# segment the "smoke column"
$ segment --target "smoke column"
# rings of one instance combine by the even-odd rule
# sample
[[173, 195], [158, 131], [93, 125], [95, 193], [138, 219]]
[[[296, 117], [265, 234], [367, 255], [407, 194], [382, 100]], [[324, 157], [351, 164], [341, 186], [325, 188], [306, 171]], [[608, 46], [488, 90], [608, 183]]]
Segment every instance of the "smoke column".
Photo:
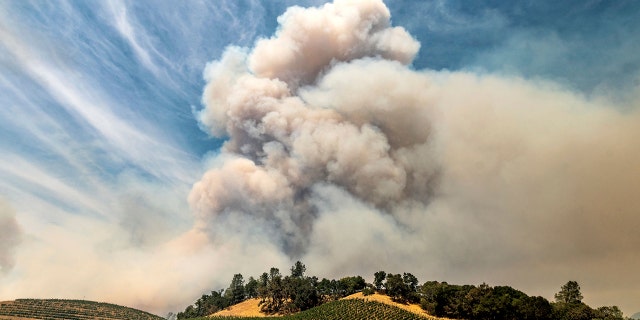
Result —
[[227, 158], [221, 167], [208, 172], [194, 187], [189, 200], [203, 224], [232, 215], [248, 215], [274, 226], [286, 252], [297, 256], [304, 251], [317, 211], [310, 201], [314, 196], [313, 187], [322, 182], [342, 188], [354, 196], [378, 207], [388, 208], [416, 194], [424, 194], [412, 177], [418, 175], [427, 185], [431, 178], [433, 168], [412, 165], [411, 158], [418, 156], [414, 150], [427, 143], [428, 133], [411, 120], [415, 106], [408, 105], [406, 109], [393, 108], [389, 105], [365, 109], [347, 104], [334, 105], [311, 104], [306, 99], [332, 99], [317, 91], [319, 82], [331, 76], [331, 72], [355, 61], [362, 63], [384, 62], [388, 73], [405, 68], [417, 52], [419, 45], [404, 29], [391, 27], [389, 10], [379, 1], [339, 1], [319, 8], [304, 9], [293, 6], [281, 18], [282, 26], [274, 38], [259, 41], [249, 55], [236, 48], [228, 49], [222, 60], [209, 66], [205, 74], [209, 82], [203, 98], [206, 106], [199, 118], [216, 135], [229, 137], [222, 151]]
[[578, 278], [600, 304], [626, 303], [612, 299], [621, 292], [633, 292], [633, 283], [640, 283], [640, 260], [634, 250], [640, 246], [640, 199], [635, 193], [640, 189], [640, 121], [635, 100], [621, 107], [603, 98], [586, 98], [549, 82], [494, 75], [412, 69], [411, 62], [421, 45], [402, 28], [391, 26], [389, 11], [381, 1], [338, 0], [318, 8], [291, 7], [279, 19], [280, 27], [272, 38], [259, 40], [252, 49], [229, 47], [220, 60], [210, 63], [205, 70], [206, 86], [199, 121], [214, 136], [228, 139], [221, 150], [211, 160], [211, 168], [193, 187], [188, 200], [196, 216], [195, 230], [222, 247], [226, 243], [268, 244], [290, 259], [303, 258], [306, 263], [328, 274], [370, 274], [380, 267], [394, 272], [411, 271], [433, 278], [472, 283], [487, 281], [509, 284], [550, 298], [564, 281]]

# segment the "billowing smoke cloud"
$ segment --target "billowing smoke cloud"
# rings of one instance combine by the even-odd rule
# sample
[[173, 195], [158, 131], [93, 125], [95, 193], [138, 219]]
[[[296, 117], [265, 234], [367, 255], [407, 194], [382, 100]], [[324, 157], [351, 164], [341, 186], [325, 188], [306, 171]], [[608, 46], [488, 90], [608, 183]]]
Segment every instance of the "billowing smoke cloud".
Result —
[[[305, 99], [305, 93], [313, 89], [320, 76], [345, 62], [369, 57], [397, 61], [398, 67], [411, 61], [420, 46], [403, 29], [390, 27], [388, 9], [379, 1], [341, 1], [316, 9], [291, 8], [281, 18], [282, 25], [276, 37], [258, 42], [249, 56], [237, 49], [229, 49], [220, 62], [210, 65], [205, 73], [209, 80], [204, 97], [206, 108], [201, 114], [201, 120], [216, 134], [230, 136], [222, 152], [236, 156], [226, 160], [221, 168], [209, 172], [193, 189], [189, 200], [204, 222], [211, 216], [243, 213], [271, 220], [275, 218], [287, 251], [297, 255], [303, 251], [317, 210], [308, 201], [313, 196], [312, 187], [319, 182], [327, 182], [346, 189], [355, 196], [386, 208], [407, 196], [412, 190], [408, 176], [418, 169], [407, 163], [414, 154], [409, 149], [426, 142], [427, 134], [410, 132], [398, 127], [407, 116], [394, 117], [398, 112], [391, 109], [381, 112], [390, 118], [374, 125], [356, 110], [344, 112], [337, 109], [311, 105]], [[388, 137], [397, 130], [408, 135], [407, 139], [397, 139], [398, 145], [390, 144]], [[428, 180], [429, 172], [415, 172]], [[409, 148], [398, 149], [405, 143]]]
[[15, 247], [19, 244], [22, 236], [21, 230], [16, 220], [15, 213], [11, 207], [0, 198], [0, 277], [11, 269], [12, 269], [15, 263], [14, 256]]
[[207, 81], [199, 120], [214, 136], [229, 138], [209, 171], [194, 186], [188, 200], [197, 217], [196, 230], [204, 231], [212, 242], [243, 241], [266, 243], [292, 259], [302, 257], [313, 269], [328, 275], [369, 274], [381, 268], [394, 272], [411, 271], [427, 278], [470, 283], [485, 281], [509, 284], [549, 298], [565, 280], [581, 280], [588, 302], [633, 307], [633, 302], [619, 293], [638, 289], [640, 260], [635, 251], [640, 245], [640, 199], [636, 194], [640, 187], [640, 116], [636, 105], [619, 106], [602, 99], [583, 97], [551, 83], [494, 75], [412, 70], [410, 64], [420, 46], [404, 29], [391, 26], [389, 11], [381, 1], [344, 1], [309, 9], [291, 8], [279, 18], [280, 28], [273, 38], [260, 40], [253, 49], [229, 48], [221, 59], [210, 64], [204, 72]]

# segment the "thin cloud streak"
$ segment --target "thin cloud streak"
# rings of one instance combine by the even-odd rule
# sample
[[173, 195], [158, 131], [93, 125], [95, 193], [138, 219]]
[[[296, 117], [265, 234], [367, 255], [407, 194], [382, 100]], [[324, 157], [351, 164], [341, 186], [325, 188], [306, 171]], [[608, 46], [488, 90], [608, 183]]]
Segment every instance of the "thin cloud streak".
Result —
[[[192, 178], [179, 168], [183, 167], [172, 163], [174, 159], [161, 156], [165, 154], [179, 154], [184, 157], [189, 156], [164, 140], [160, 142], [143, 131], [155, 131], [156, 129], [143, 121], [139, 121], [132, 126], [114, 113], [108, 103], [101, 97], [99, 92], [92, 92], [90, 85], [85, 83], [79, 87], [83, 82], [67, 73], [62, 74], [47, 63], [29, 55], [30, 50], [13, 35], [5, 33], [2, 36], [2, 41], [8, 43], [10, 52], [19, 62], [22, 68], [68, 112], [76, 117], [82, 123], [90, 126], [115, 148], [111, 153], [115, 153], [136, 164], [158, 177], [173, 180], [177, 179], [188, 183]], [[149, 154], [156, 154], [160, 156], [149, 160]]]
[[155, 74], [157, 75], [160, 69], [154, 64], [150, 54], [138, 41], [138, 37], [134, 31], [134, 29], [128, 19], [126, 5], [121, 1], [108, 1], [108, 6], [114, 17], [116, 27], [118, 31], [127, 41], [136, 54], [138, 58], [143, 64], [146, 67]]

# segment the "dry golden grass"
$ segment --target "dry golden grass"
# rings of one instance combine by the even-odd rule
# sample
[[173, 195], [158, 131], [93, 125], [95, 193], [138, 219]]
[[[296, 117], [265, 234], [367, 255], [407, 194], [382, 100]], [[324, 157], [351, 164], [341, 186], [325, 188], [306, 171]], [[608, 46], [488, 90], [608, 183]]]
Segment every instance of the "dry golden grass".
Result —
[[260, 299], [254, 298], [256, 299], [249, 299], [223, 310], [217, 312], [212, 315], [215, 316], [225, 316], [248, 317], [268, 317], [270, 316], [260, 311], [259, 303]]

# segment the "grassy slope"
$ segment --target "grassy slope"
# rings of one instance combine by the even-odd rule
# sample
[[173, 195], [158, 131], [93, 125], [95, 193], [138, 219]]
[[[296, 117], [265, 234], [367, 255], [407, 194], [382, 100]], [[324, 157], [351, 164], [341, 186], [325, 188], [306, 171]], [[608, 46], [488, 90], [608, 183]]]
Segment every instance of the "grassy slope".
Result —
[[268, 316], [260, 311], [259, 303], [260, 299], [249, 299], [213, 314], [215, 316], [224, 316], [247, 317], [264, 317]]
[[[351, 319], [355, 320], [362, 319], [418, 319], [422, 320], [427, 319], [442, 319], [427, 315], [418, 305], [405, 305], [392, 302], [388, 296], [377, 294], [364, 297], [361, 293], [352, 295], [341, 300], [328, 303], [297, 314], [277, 317], [280, 320], [291, 320], [320, 319], [326, 320], [341, 319]], [[264, 319], [265, 315], [260, 312], [257, 303], [258, 299], [252, 299], [231, 307], [229, 309], [219, 312], [208, 318], [198, 318], [202, 320], [220, 319], [231, 320], [241, 320]]]
[[[340, 320], [344, 319], [357, 320], [392, 320], [396, 319], [411, 320], [423, 320], [427, 318], [399, 308], [375, 301], [366, 301], [362, 299], [348, 299], [330, 302], [314, 308], [292, 315], [278, 317], [277, 320], [307, 320], [311, 319], [318, 320]], [[260, 317], [248, 317], [214, 316], [206, 318], [199, 318], [203, 320], [221, 319], [228, 320], [240, 320], [265, 319]]]
[[163, 318], [140, 310], [112, 304], [81, 300], [43, 299], [18, 299], [14, 301], [0, 302], [0, 320], [47, 319], [56, 320], [60, 319], [71, 320], [97, 319], [130, 320], [159, 320]]

